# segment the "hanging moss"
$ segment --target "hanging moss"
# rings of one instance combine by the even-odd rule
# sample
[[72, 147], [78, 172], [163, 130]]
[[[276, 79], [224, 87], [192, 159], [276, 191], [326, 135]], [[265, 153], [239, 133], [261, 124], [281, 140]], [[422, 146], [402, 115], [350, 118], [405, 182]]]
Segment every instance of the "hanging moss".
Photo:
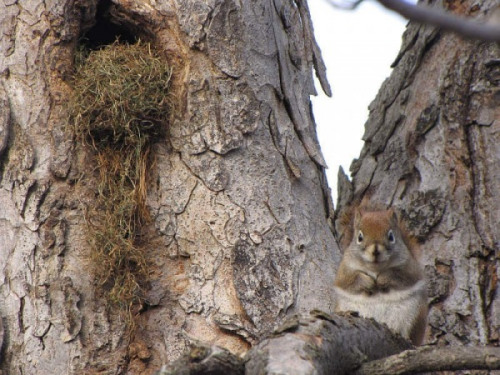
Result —
[[147, 258], [139, 236], [141, 227], [148, 219], [148, 213], [145, 207], [147, 166], [150, 144], [164, 136], [169, 109], [169, 97], [168, 92], [171, 75], [171, 70], [149, 44], [139, 41], [134, 44], [121, 44], [116, 42], [99, 50], [79, 50], [75, 59], [74, 92], [69, 105], [72, 126], [77, 142], [90, 148], [97, 167], [97, 198], [92, 206], [87, 208], [88, 239], [92, 253], [92, 264], [97, 281], [109, 294], [110, 301], [129, 309], [141, 300], [140, 285], [147, 279]]

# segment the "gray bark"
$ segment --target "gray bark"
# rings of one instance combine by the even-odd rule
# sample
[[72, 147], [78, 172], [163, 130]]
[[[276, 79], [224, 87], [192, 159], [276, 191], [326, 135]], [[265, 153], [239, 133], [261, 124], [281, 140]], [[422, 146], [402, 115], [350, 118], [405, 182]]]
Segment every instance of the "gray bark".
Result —
[[454, 370], [478, 370], [482, 369], [491, 370], [496, 370], [500, 369], [500, 348], [496, 347], [442, 347], [438, 348], [431, 346], [426, 346], [414, 350], [410, 350], [388, 357], [363, 364], [354, 374], [357, 375], [388, 375], [411, 374], [425, 373], [431, 371]]
[[270, 338], [263, 340], [250, 351], [246, 358], [245, 374], [249, 375], [268, 374], [293, 374], [297, 375], [316, 374], [351, 374], [362, 362], [379, 359], [402, 351], [411, 347], [410, 343], [401, 337], [392, 335], [388, 328], [373, 321], [347, 315], [343, 316], [328, 316], [324, 314], [312, 312], [311, 316], [303, 316], [290, 320]]
[[[433, 27], [411, 24], [406, 30], [401, 51], [394, 64], [394, 72], [384, 83], [378, 95], [370, 106], [370, 115], [365, 127], [364, 146], [360, 156], [351, 166], [352, 184], [340, 172], [338, 217], [350, 202], [357, 201], [368, 192], [374, 201], [399, 208], [406, 220], [410, 231], [422, 241], [422, 257], [429, 282], [430, 311], [426, 342], [439, 345], [498, 344], [500, 328], [500, 295], [498, 291], [500, 248], [500, 202], [497, 197], [500, 193], [500, 119], [498, 91], [499, 86], [500, 52], [498, 44], [461, 40], [457, 35], [442, 33]], [[498, 2], [486, 0], [481, 5], [468, 1], [460, 2], [459, 12], [477, 5], [472, 15], [480, 19], [485, 19]], [[342, 232], [337, 220], [337, 232]]]
[[332, 280], [340, 256], [329, 225], [333, 210], [323, 171], [324, 163], [316, 138], [308, 96], [314, 93], [312, 70], [314, 66], [325, 90], [329, 91], [305, 2], [271, 1], [240, 2], [235, 0], [142, 2], [112, 1], [111, 18], [135, 35], [150, 40], [174, 68], [175, 111], [170, 119], [167, 139], [154, 145], [154, 163], [149, 171], [148, 204], [153, 223], [143, 229], [151, 262], [149, 286], [145, 292], [146, 303], [138, 315], [132, 337], [118, 311], [110, 308], [96, 284], [89, 259], [89, 247], [86, 241], [85, 207], [93, 201], [93, 185], [80, 177], [93, 174], [92, 158], [81, 144], [76, 144], [67, 126], [67, 99], [71, 92], [72, 60], [78, 38], [93, 26], [97, 5], [95, 1], [56, 0], [48, 2], [33, 0], [25, 1], [5, 1], [0, 4], [0, 104], [0, 150], [1, 172], [0, 195], [0, 312], [5, 328], [2, 369], [11, 375], [26, 374], [110, 372], [115, 373], [149, 373], [180, 356], [190, 343], [199, 341], [218, 345], [241, 354], [289, 314], [316, 308], [331, 312], [333, 301]]
[[226, 374], [237, 375], [241, 375], [245, 374], [244, 360], [228, 351], [216, 346], [209, 347], [204, 345], [193, 345], [187, 354], [168, 365], [164, 365], [155, 375], [203, 375], [207, 374], [214, 375], [222, 375]]
[[[78, 38], [93, 26], [97, 5], [94, 0], [4, 1], [0, 6], [0, 307], [3, 329], [2, 370], [7, 374], [87, 373], [150, 374], [167, 362], [173, 361], [198, 341], [222, 347], [240, 356], [289, 315], [315, 309], [331, 312], [334, 298], [331, 286], [340, 255], [330, 228], [332, 208], [308, 97], [314, 93], [311, 68], [315, 68], [325, 91], [329, 90], [305, 1], [168, 0], [153, 2], [113, 0], [109, 17], [138, 37], [150, 40], [174, 68], [175, 107], [169, 118], [168, 137], [154, 145], [148, 183], [148, 207], [153, 222], [141, 229], [151, 263], [144, 304], [137, 313], [132, 336], [118, 310], [110, 308], [93, 275], [86, 238], [85, 207], [92, 202], [95, 187], [84, 177], [93, 174], [92, 157], [67, 128], [67, 99], [71, 91], [72, 61]], [[499, 191], [498, 136], [498, 46], [460, 41], [452, 36], [442, 36], [430, 27], [410, 27], [394, 72], [373, 104], [365, 135], [366, 145], [360, 160], [353, 165], [354, 183], [344, 180], [340, 202], [347, 202], [374, 186], [374, 199], [401, 207], [410, 221], [412, 231], [426, 241], [424, 258], [430, 280], [432, 304], [428, 343], [493, 343], [499, 340], [498, 252], [499, 240], [495, 229], [500, 217], [496, 196]], [[489, 0], [483, 9], [495, 4]]]
[[379, 359], [411, 347], [410, 343], [401, 337], [392, 335], [388, 328], [372, 321], [349, 315], [337, 316], [330, 316], [318, 311], [313, 311], [308, 315], [297, 315], [289, 318], [268, 337], [253, 347], [242, 360], [216, 347], [211, 348], [194, 346], [187, 355], [162, 369], [157, 375], [206, 374], [244, 374], [248, 375], [269, 374], [304, 375], [309, 374], [351, 374], [361, 362]]

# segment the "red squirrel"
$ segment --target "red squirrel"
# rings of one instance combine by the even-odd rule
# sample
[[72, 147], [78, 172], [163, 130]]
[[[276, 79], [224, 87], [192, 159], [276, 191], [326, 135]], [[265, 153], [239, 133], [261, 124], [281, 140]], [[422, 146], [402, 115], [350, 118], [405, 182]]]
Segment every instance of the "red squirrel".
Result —
[[426, 288], [422, 269], [416, 256], [418, 247], [417, 242], [408, 236], [393, 209], [377, 211], [364, 211], [358, 207], [354, 213], [353, 232], [348, 232], [352, 238], [349, 245], [345, 250], [334, 284], [337, 296], [335, 312], [356, 311], [360, 316], [373, 319], [388, 326], [392, 331], [398, 333], [416, 345], [420, 345], [424, 337], [428, 312]]

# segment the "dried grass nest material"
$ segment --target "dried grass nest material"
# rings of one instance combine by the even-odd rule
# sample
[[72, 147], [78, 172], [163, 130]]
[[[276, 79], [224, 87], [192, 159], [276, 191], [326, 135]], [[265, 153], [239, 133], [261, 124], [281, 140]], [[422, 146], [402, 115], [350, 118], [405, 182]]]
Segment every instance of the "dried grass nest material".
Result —
[[149, 149], [152, 142], [164, 136], [170, 106], [168, 89], [171, 77], [171, 69], [149, 44], [140, 41], [135, 44], [123, 44], [116, 42], [99, 50], [91, 51], [81, 50], [77, 52], [74, 80], [74, 94], [69, 103], [70, 121], [78, 143], [91, 145], [97, 173], [92, 178], [97, 179], [96, 197], [91, 206], [86, 208], [87, 239], [91, 249], [90, 258], [97, 283], [107, 292], [110, 302], [121, 306], [128, 312], [141, 303], [141, 286], [147, 279], [148, 269], [145, 242], [141, 237], [141, 227], [148, 219], [148, 211], [145, 206], [147, 172]]
[[163, 134], [168, 112], [170, 105], [168, 92], [172, 70], [148, 43], [139, 41], [135, 44], [123, 44], [116, 42], [99, 50], [89, 51], [82, 50], [78, 52], [76, 71], [74, 77], [75, 91], [70, 110], [73, 116], [73, 125], [78, 138], [92, 143], [96, 147], [116, 145], [120, 146], [147, 142], [149, 138], [157, 138]]

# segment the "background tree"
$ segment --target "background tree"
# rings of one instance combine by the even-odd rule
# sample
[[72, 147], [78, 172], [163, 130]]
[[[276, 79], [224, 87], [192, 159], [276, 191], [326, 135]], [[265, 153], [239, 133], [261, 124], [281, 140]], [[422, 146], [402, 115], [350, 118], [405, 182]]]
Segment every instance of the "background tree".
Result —
[[[495, 197], [500, 187], [498, 132], [500, 114], [496, 99], [498, 91], [499, 44], [464, 40], [453, 34], [442, 34], [435, 27], [410, 25], [405, 33], [401, 51], [395, 61], [393, 74], [384, 83], [374, 102], [370, 106], [370, 116], [365, 126], [364, 146], [359, 159], [353, 162], [351, 168], [353, 179], [351, 184], [341, 172], [339, 179], [341, 184], [338, 207], [341, 211], [350, 198], [361, 196], [370, 188], [373, 200], [400, 208], [414, 234], [423, 241], [423, 257], [429, 282], [429, 289], [432, 308], [429, 317], [428, 343], [443, 344], [498, 344], [499, 337], [498, 264], [499, 255], [498, 218], [498, 201]], [[496, 7], [496, 3], [485, 1], [481, 8], [465, 2], [458, 5], [451, 2], [447, 5], [453, 13], [484, 18]]]
[[[0, 3], [1, 30], [0, 149], [1, 314], [4, 327], [1, 369], [8, 374], [85, 373], [152, 373], [162, 364], [179, 358], [191, 343], [203, 341], [242, 355], [287, 316], [314, 308], [331, 313], [334, 295], [331, 286], [340, 254], [331, 230], [332, 206], [323, 171], [324, 164], [317, 141], [308, 97], [314, 93], [311, 69], [315, 69], [325, 91], [329, 92], [305, 1], [239, 2], [231, 0], [146, 2], [57, 0], [51, 3], [31, 0]], [[426, 241], [424, 256], [431, 282], [431, 311], [429, 343], [498, 343], [498, 233], [494, 233], [498, 210], [494, 198], [499, 189], [496, 94], [498, 45], [464, 41], [430, 27], [410, 26], [392, 77], [384, 85], [373, 105], [365, 136], [366, 146], [353, 168], [353, 184], [344, 179], [339, 208], [374, 185], [374, 199], [403, 209], [415, 234]], [[101, 281], [93, 259], [92, 208], [99, 199], [99, 152], [75, 136], [69, 120], [68, 100], [78, 88], [72, 86], [75, 50], [85, 34], [87, 49], [97, 49], [119, 37], [131, 45], [141, 38], [174, 69], [168, 95], [172, 98], [169, 113], [163, 113], [165, 132], [153, 139], [145, 163], [145, 202], [150, 218], [143, 217], [137, 230], [119, 236], [144, 252], [147, 262], [146, 276], [140, 273], [131, 299], [116, 302], [109, 299], [113, 280]], [[486, 1], [483, 8], [453, 1], [447, 5], [460, 12], [485, 13], [494, 3]], [[128, 259], [124, 271], [134, 274], [139, 262]]]
[[[159, 3], [116, 1], [58, 1], [51, 3], [31, 1], [1, 3], [2, 23], [2, 134], [1, 230], [2, 236], [1, 311], [6, 331], [2, 367], [8, 374], [85, 373], [94, 372], [147, 373], [180, 356], [191, 342], [204, 340], [242, 354], [291, 311], [307, 311], [313, 306], [330, 312], [334, 294], [330, 286], [340, 255], [327, 220], [333, 215], [323, 170], [324, 163], [316, 138], [309, 100], [314, 91], [311, 69], [314, 64], [327, 91], [324, 71], [305, 2], [167, 1]], [[94, 202], [99, 201], [99, 175], [112, 176], [112, 171], [100, 171], [99, 152], [80, 138], [75, 137], [69, 123], [68, 99], [80, 88], [72, 86], [75, 65], [73, 61], [81, 36], [87, 36], [83, 46], [94, 50], [112, 42], [119, 36], [122, 42], [133, 44], [138, 37], [148, 42], [174, 71], [169, 96], [174, 98], [171, 113], [164, 113], [166, 136], [152, 144], [147, 169], [147, 207], [151, 218], [134, 236], [148, 259], [146, 280], [139, 280], [143, 290], [123, 308], [109, 299], [110, 279], [103, 284], [93, 259], [93, 245], [97, 232]], [[112, 248], [120, 252], [132, 235], [127, 229], [118, 238], [122, 245]], [[136, 260], [121, 258], [125, 273], [138, 267]], [[114, 226], [114, 221], [96, 221], [105, 228]], [[123, 312], [132, 314], [134, 327]], [[111, 135], [97, 132], [100, 139]]]

